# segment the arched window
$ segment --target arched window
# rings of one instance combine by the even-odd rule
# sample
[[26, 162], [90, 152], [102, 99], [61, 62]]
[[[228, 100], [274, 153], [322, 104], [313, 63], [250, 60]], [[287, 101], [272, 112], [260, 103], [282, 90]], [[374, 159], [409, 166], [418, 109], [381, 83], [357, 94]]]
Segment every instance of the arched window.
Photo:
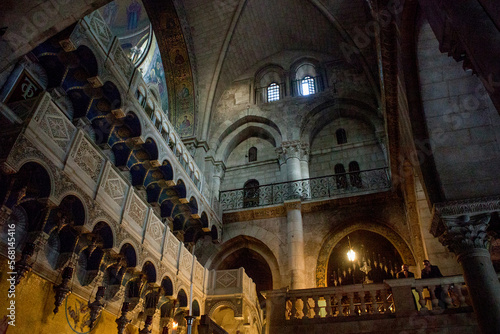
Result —
[[351, 161], [349, 164], [349, 170], [350, 182], [352, 186], [358, 188], [362, 188], [362, 182], [360, 172], [359, 164], [355, 161]]
[[251, 147], [248, 152], [248, 161], [251, 162], [257, 161], [257, 148], [255, 147]]
[[337, 144], [343, 144], [347, 143], [347, 139], [346, 132], [343, 128], [339, 128], [336, 132]]
[[259, 183], [256, 179], [252, 179], [248, 181], [247, 181], [244, 186], [243, 203], [243, 207], [245, 208], [256, 207], [259, 205]]
[[312, 77], [308, 75], [309, 76], [305, 76], [301, 81], [301, 93], [304, 97], [305, 96], [317, 93], [316, 92], [315, 85], [315, 79]]
[[276, 82], [272, 82], [267, 88], [267, 102], [278, 101], [280, 98], [280, 87]]
[[343, 164], [336, 164], [334, 168], [335, 172], [335, 174], [337, 189], [346, 189], [347, 187], [347, 181], [345, 169]]

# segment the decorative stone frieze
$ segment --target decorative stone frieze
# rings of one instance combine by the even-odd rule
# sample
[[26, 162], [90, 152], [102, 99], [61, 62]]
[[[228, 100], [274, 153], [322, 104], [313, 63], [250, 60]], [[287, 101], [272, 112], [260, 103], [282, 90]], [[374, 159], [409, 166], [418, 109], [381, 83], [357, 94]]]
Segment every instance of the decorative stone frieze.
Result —
[[464, 215], [468, 215], [471, 216], [500, 211], [500, 196], [493, 196], [491, 197], [477, 198], [439, 203], [435, 204], [433, 219], [431, 227], [431, 232], [434, 236], [438, 236], [442, 234], [445, 229], [441, 220], [442, 217], [456, 217]]
[[445, 232], [441, 235], [439, 239], [443, 245], [447, 246], [449, 250], [458, 255], [474, 249], [489, 249], [490, 239], [487, 233], [487, 229], [491, 218], [490, 214], [484, 214], [470, 217], [472, 216], [465, 215], [458, 217], [443, 217], [442, 220], [445, 226]]
[[295, 210], [301, 210], [301, 202], [299, 201], [285, 201], [284, 204], [286, 211]]

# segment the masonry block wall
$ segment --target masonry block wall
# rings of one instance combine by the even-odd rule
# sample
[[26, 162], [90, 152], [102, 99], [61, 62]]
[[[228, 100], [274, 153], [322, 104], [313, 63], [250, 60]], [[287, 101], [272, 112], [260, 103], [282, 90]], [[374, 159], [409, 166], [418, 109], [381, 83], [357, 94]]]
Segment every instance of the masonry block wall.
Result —
[[498, 180], [498, 166], [500, 162], [500, 116], [493, 106], [486, 90], [481, 81], [469, 71], [464, 71], [461, 63], [457, 63], [453, 58], [439, 52], [439, 44], [431, 28], [427, 22], [423, 22], [418, 39], [418, 62], [424, 112], [429, 133], [430, 143], [446, 200], [453, 200], [489, 196], [500, 193], [500, 184]]

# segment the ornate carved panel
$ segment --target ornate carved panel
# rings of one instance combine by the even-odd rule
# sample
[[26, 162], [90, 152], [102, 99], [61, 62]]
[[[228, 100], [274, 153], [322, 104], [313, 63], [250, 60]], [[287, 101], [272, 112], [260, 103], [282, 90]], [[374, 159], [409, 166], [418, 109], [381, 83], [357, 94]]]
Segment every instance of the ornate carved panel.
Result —
[[134, 193], [131, 200], [130, 204], [127, 209], [127, 213], [130, 218], [138, 225], [142, 228], [144, 226], [144, 222], [147, 211], [147, 207], [145, 203]]
[[106, 181], [103, 184], [105, 192], [120, 206], [124, 203], [126, 193], [127, 185], [125, 181], [115, 172], [113, 168], [109, 168], [108, 173], [106, 177]]
[[101, 169], [104, 163], [102, 156], [100, 154], [84, 136], [82, 136], [78, 148], [73, 150], [72, 157], [77, 165], [93, 180], [97, 182]]
[[180, 270], [185, 274], [185, 276], [190, 278], [191, 273], [192, 261], [193, 257], [192, 254], [190, 254], [186, 248], [183, 248], [181, 252], [180, 266]]
[[71, 122], [67, 118], [50, 100], [50, 95], [47, 94], [42, 100], [40, 104], [34, 119], [38, 123], [38, 127], [60, 147], [64, 152], [68, 147], [72, 134], [75, 128]]
[[218, 272], [217, 275], [216, 284], [215, 288], [221, 288], [236, 287], [237, 285], [237, 275], [238, 271], [236, 270], [232, 270], [234, 271], [228, 271]]
[[178, 252], [179, 246], [179, 242], [172, 233], [168, 232], [168, 241], [166, 249], [166, 255], [168, 259], [171, 263], [176, 264], [177, 262]]
[[160, 244], [163, 237], [164, 230], [165, 228], [164, 224], [154, 215], [153, 215], [151, 220], [148, 226], [147, 231], [148, 235], [152, 238], [151, 239]]
[[194, 283], [197, 285], [201, 287], [203, 286], [204, 268], [199, 262], [195, 262], [194, 279]]

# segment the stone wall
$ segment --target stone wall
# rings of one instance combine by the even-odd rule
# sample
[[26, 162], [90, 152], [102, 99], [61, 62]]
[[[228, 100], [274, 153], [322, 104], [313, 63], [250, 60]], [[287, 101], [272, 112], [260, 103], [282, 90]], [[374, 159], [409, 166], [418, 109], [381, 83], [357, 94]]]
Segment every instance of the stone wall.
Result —
[[457, 63], [453, 58], [439, 52], [439, 44], [432, 30], [427, 22], [423, 22], [418, 39], [418, 48], [417, 52], [423, 105], [433, 155], [441, 181], [444, 194], [447, 200], [454, 200], [495, 195], [500, 192], [500, 184], [498, 180], [498, 166], [500, 162], [500, 117], [493, 105], [481, 81], [469, 71], [464, 71], [461, 63]]
[[[334, 168], [336, 164], [343, 164], [347, 173], [349, 170], [348, 166], [351, 161], [357, 161], [361, 170], [363, 170], [386, 167], [386, 161], [382, 150], [378, 144], [373, 130], [367, 124], [355, 119], [343, 118], [339, 118], [328, 124], [315, 136], [311, 148], [311, 157], [309, 167], [310, 176], [312, 177], [329, 175], [334, 174]], [[346, 131], [347, 139], [347, 143], [338, 145], [335, 132], [342, 127]]]

